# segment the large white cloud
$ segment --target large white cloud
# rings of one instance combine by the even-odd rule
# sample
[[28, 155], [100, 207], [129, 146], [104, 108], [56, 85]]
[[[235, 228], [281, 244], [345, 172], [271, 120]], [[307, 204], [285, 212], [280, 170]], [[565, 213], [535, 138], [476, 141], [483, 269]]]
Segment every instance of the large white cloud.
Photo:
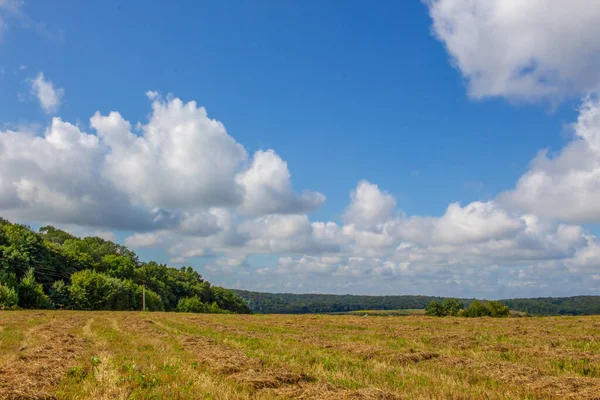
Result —
[[[497, 293], [501, 290], [548, 290], [552, 285], [547, 274], [569, 282], [576, 290], [591, 290], [589, 285], [600, 273], [600, 241], [575, 223], [594, 221], [597, 217], [595, 175], [599, 164], [600, 140], [599, 103], [593, 98], [586, 100], [574, 129], [577, 138], [555, 158], [539, 157], [514, 190], [495, 200], [465, 204], [451, 203], [440, 216], [405, 215], [392, 195], [369, 181], [359, 181], [342, 216], [342, 224], [331, 221], [311, 221], [307, 213], [323, 202], [325, 196], [313, 192], [295, 193], [287, 165], [273, 150], [256, 152], [249, 163], [245, 149], [230, 136], [220, 122], [209, 119], [204, 108], [173, 98], [164, 99], [152, 92], [153, 107], [147, 124], [131, 124], [118, 113], [96, 114], [91, 118], [92, 133], [55, 117], [43, 134], [30, 131], [0, 131], [0, 215], [19, 221], [76, 225], [91, 232], [101, 229], [134, 231], [124, 242], [134, 248], [163, 248], [173, 264], [204, 260], [204, 271], [219, 279], [242, 274], [260, 290], [262, 283], [288, 288], [328, 291], [376, 291], [387, 284], [391, 290], [427, 293], [440, 289], [445, 294]], [[276, 265], [264, 265], [251, 274], [248, 261], [254, 255], [277, 255]], [[573, 176], [582, 177], [574, 186]], [[568, 206], [577, 201], [577, 209]]]
[[131, 130], [131, 125], [115, 112], [105, 116], [96, 113], [91, 119], [91, 125], [110, 149], [103, 166], [103, 174], [121, 191], [127, 193], [135, 202], [155, 207], [176, 208], [190, 208], [234, 205], [241, 202], [243, 194], [234, 179], [235, 174], [246, 157], [245, 149], [227, 133], [223, 124], [208, 117], [205, 109], [194, 102], [185, 103], [176, 98], [168, 101], [155, 100], [152, 104], [153, 112], [148, 123], [141, 127], [141, 135], [137, 136]]
[[221, 122], [208, 118], [205, 109], [192, 102], [185, 103], [177, 98], [162, 99], [153, 92], [152, 112], [146, 125], [138, 124], [136, 129], [116, 111], [103, 116], [98, 111], [89, 121], [96, 134], [85, 132], [79, 127], [55, 117], [42, 136], [30, 131], [0, 131], [0, 212], [5, 216], [27, 221], [88, 226], [102, 226], [113, 229], [141, 230], [156, 229], [176, 229], [185, 235], [210, 236], [221, 232], [231, 242], [239, 241], [234, 230], [230, 230], [233, 209], [239, 208], [257, 216], [269, 213], [302, 213], [316, 208], [325, 199], [320, 193], [308, 192], [301, 196], [294, 194], [286, 163], [273, 151], [257, 152], [251, 165], [246, 167], [247, 154], [243, 146], [230, 136]]
[[469, 94], [475, 98], [495, 96], [528, 101], [546, 98], [555, 101], [569, 95], [579, 95], [598, 88], [600, 81], [600, 8], [595, 1], [582, 0], [425, 0], [432, 18], [434, 35], [443, 42], [453, 62], [467, 80]]
[[600, 222], [600, 104], [597, 98], [589, 97], [582, 105], [577, 123], [573, 125], [575, 137], [556, 157], [549, 157], [547, 151], [543, 151], [533, 160], [530, 170], [519, 179], [515, 189], [500, 196], [500, 200], [513, 206], [547, 218], [556, 219], [574, 223], [595, 223]]
[[271, 213], [300, 214], [312, 211], [319, 207], [325, 201], [325, 196], [317, 192], [306, 191], [300, 196], [295, 193], [292, 188], [290, 174], [286, 163], [272, 150], [266, 151], [257, 151], [254, 155], [250, 168], [238, 175], [237, 181], [244, 189], [244, 200], [239, 209], [243, 214], [262, 215]]
[[389, 194], [381, 191], [378, 186], [364, 180], [359, 182], [356, 188], [351, 194], [351, 201], [344, 213], [343, 218], [346, 223], [355, 225], [359, 228], [366, 229], [371, 229], [386, 221], [391, 217], [396, 205], [396, 200]]

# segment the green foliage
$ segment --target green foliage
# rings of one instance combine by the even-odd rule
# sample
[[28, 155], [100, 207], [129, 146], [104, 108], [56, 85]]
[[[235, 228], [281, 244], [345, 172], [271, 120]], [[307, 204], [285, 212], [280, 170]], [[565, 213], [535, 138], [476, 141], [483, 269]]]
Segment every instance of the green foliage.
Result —
[[16, 307], [18, 303], [18, 294], [14, 287], [11, 287], [0, 282], [0, 310], [7, 309], [12, 309]]
[[464, 304], [458, 300], [453, 298], [447, 298], [440, 302], [436, 300], [429, 302], [425, 309], [426, 315], [431, 316], [436, 316], [440, 317], [445, 316], [458, 316], [464, 308]]
[[509, 315], [510, 311], [508, 307], [496, 301], [492, 301], [482, 302], [478, 300], [475, 300], [465, 309], [461, 311], [460, 315], [467, 317], [481, 317], [485, 316], [496, 317], [504, 317]]
[[69, 288], [62, 279], [57, 281], [53, 282], [49, 292], [49, 296], [51, 300], [55, 305], [55, 307], [60, 308], [68, 308], [70, 305], [69, 292]]
[[463, 304], [458, 300], [454, 298], [448, 298], [443, 301], [441, 305], [446, 316], [458, 316], [461, 310], [464, 309], [464, 304]]
[[31, 268], [25, 273], [18, 286], [18, 298], [19, 302], [18, 305], [23, 308], [49, 309], [53, 307], [52, 303], [47, 295], [44, 293], [42, 285], [36, 282], [33, 268]]
[[206, 303], [202, 302], [202, 300], [197, 296], [181, 298], [178, 302], [177, 307], [177, 311], [182, 312], [204, 313], [208, 312], [209, 308]]
[[521, 298], [513, 299], [499, 300], [502, 304], [506, 305], [511, 309], [526, 312], [533, 315], [595, 315], [600, 314], [600, 296], [573, 296], [575, 297], [555, 298], [550, 297], [542, 298], [521, 299]]
[[250, 309], [242, 300], [226, 289], [212, 287], [191, 267], [176, 269], [155, 262], [141, 263], [136, 254], [124, 246], [96, 237], [79, 238], [51, 226], [43, 226], [37, 234], [27, 226], [12, 223], [0, 217], [0, 280], [4, 302], [12, 304], [16, 295], [19, 306], [26, 308], [50, 308], [54, 304], [60, 308], [99, 310], [140, 310], [142, 306], [142, 284], [146, 286], [146, 309], [151, 310], [176, 310], [180, 299], [196, 296], [206, 307], [206, 312], [221, 312], [225, 310], [241, 313], [249, 313]]
[[442, 303], [436, 300], [434, 300], [428, 303], [425, 309], [425, 311], [426, 315], [431, 316], [445, 316], [444, 307], [443, 309]]
[[269, 313], [282, 314], [327, 313], [337, 313], [364, 310], [389, 310], [412, 309], [424, 309], [431, 300], [443, 301], [442, 297], [404, 295], [400, 296], [381, 296], [347, 295], [305, 294], [277, 293], [265, 293], [240, 290], [232, 290], [232, 292], [243, 299], [253, 312], [271, 314]]
[[137, 286], [130, 281], [125, 281], [97, 272], [90, 270], [84, 270], [73, 274], [71, 280], [71, 285], [69, 289], [71, 302], [79, 309], [94, 310], [133, 310], [138, 309], [139, 301], [136, 301]]
[[55, 244], [62, 245], [66, 240], [71, 239], [76, 239], [76, 237], [66, 232], [56, 228], [52, 226], [45, 226], [39, 229], [39, 233], [42, 235], [43, 239], [47, 241]]
[[125, 257], [119, 255], [113, 254], [107, 254], [109, 255], [104, 255], [101, 261], [99, 269], [104, 272], [111, 276], [118, 278], [125, 279], [132, 277], [135, 271], [136, 265], [131, 258]]
[[246, 303], [239, 297], [237, 296], [230, 290], [225, 289], [221, 287], [216, 287], [212, 286], [212, 297], [209, 299], [213, 301], [213, 304], [217, 304], [219, 308], [223, 310], [227, 310], [231, 311], [235, 313], [249, 313], [250, 309]]
[[510, 310], [508, 306], [504, 305], [497, 301], [489, 301], [485, 304], [488, 309], [491, 317], [504, 317], [509, 315], [510, 314]]
[[[145, 305], [147, 311], [164, 311], [164, 305], [161, 296], [154, 292], [150, 289], [146, 288], [145, 291]], [[143, 289], [141, 285], [136, 285], [136, 300], [139, 305], [140, 306], [136, 308], [142, 309], [142, 303]]]

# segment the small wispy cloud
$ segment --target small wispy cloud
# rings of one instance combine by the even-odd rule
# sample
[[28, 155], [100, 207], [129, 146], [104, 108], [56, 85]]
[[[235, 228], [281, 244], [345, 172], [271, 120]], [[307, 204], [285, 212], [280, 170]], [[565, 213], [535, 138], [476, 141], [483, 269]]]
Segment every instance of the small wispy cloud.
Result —
[[0, 42], [4, 41], [3, 40], [3, 36], [6, 31], [9, 27], [13, 19], [19, 19], [22, 15], [21, 9], [22, 1], [18, 0], [0, 0]]
[[60, 106], [64, 95], [64, 88], [55, 88], [53, 83], [50, 81], [45, 79], [44, 75], [41, 71], [36, 78], [31, 81], [31, 92], [38, 100], [42, 108], [48, 115], [56, 112]]

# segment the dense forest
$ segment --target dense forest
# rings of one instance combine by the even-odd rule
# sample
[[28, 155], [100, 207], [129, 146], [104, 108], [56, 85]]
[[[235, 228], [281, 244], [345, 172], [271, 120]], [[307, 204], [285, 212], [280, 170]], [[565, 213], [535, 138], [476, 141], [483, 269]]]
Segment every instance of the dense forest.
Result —
[[45, 226], [34, 232], [29, 226], [14, 224], [0, 217], [0, 309], [20, 308], [55, 308], [93, 310], [142, 310], [143, 285], [145, 289], [146, 309], [154, 311], [221, 312], [250, 313], [250, 308], [230, 290], [213, 286], [191, 267], [171, 268], [153, 261], [141, 262], [135, 253], [124, 246], [96, 237], [79, 238], [51, 226]]
[[[424, 309], [432, 301], [442, 302], [447, 298], [424, 296], [373, 296], [274, 293], [265, 293], [240, 290], [233, 290], [236, 294], [245, 300], [253, 311], [257, 313], [279, 313], [290, 314], [344, 312], [362, 310]], [[587, 315], [600, 314], [600, 296], [580, 296], [576, 297], [554, 298], [511, 299], [499, 300], [501, 304], [508, 306], [512, 310], [525, 312], [534, 315]], [[475, 299], [458, 299], [465, 307], [469, 307]]]
[[[346, 312], [360, 310], [384, 310], [407, 309], [424, 309], [432, 300], [443, 301], [442, 297], [404, 295], [400, 296], [382, 296], [348, 295], [310, 294], [266, 293], [237, 290], [233, 291], [247, 302], [253, 312], [270, 314], [271, 313], [294, 314]], [[474, 299], [460, 299], [464, 303], [469, 304]]]
[[542, 298], [521, 298], [500, 300], [500, 302], [506, 305], [511, 309], [526, 312], [533, 315], [596, 315], [600, 314], [600, 296], [576, 296], [574, 297], [558, 297], [554, 298], [550, 297]]

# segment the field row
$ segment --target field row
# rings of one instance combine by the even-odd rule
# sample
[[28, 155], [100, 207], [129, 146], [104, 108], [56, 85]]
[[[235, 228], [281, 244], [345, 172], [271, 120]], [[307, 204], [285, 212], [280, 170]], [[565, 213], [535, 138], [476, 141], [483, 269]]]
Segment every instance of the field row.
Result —
[[272, 315], [227, 315], [121, 312], [20, 311], [0, 313], [0, 398], [159, 398], [260, 399], [283, 398], [319, 399], [565, 399], [600, 399], [600, 317], [515, 318], [501, 319], [430, 318], [422, 316], [393, 317], [312, 315], [294, 316]]

